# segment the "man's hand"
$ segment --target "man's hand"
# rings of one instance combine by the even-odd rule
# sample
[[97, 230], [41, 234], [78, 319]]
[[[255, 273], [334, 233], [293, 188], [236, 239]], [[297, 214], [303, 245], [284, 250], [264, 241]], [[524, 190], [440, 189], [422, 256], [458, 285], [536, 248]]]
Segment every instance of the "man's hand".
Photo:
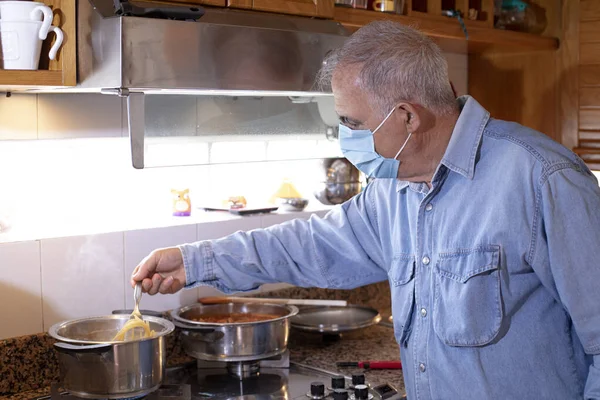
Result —
[[175, 247], [159, 249], [153, 251], [146, 257], [141, 262], [134, 270], [131, 277], [131, 282], [132, 288], [138, 282], [142, 282], [143, 291], [153, 296], [157, 293], [166, 294], [174, 293], [182, 289], [186, 283], [185, 271], [181, 251]]

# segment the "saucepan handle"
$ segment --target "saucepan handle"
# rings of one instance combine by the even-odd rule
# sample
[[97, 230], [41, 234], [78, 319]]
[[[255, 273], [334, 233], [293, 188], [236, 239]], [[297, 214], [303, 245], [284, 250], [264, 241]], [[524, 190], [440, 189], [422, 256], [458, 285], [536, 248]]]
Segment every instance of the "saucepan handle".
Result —
[[215, 332], [215, 328], [210, 328], [203, 326], [201, 326], [194, 324], [182, 322], [183, 321], [174, 320], [173, 323], [177, 329], [184, 331], [191, 331], [201, 333], [206, 333], [206, 334], [210, 333]]
[[182, 330], [180, 333], [191, 338], [192, 339], [208, 343], [213, 343], [221, 340], [224, 336], [223, 332], [216, 331], [208, 332], [204, 331], [192, 330]]
[[210, 343], [216, 342], [224, 337], [224, 333], [213, 328], [202, 327], [192, 324], [188, 324], [184, 322], [178, 321], [174, 321], [174, 325], [178, 328], [182, 335], [186, 336], [192, 339], [205, 342]]

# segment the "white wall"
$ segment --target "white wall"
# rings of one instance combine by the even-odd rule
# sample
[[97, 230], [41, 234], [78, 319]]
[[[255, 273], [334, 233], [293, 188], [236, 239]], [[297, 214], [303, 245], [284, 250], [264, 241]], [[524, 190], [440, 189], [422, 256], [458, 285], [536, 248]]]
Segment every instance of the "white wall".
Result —
[[[64, 320], [97, 315], [105, 315], [116, 309], [133, 308], [133, 293], [128, 281], [131, 272], [144, 256], [154, 249], [184, 243], [218, 238], [239, 230], [248, 230], [268, 226], [294, 218], [310, 218], [310, 212], [255, 216], [226, 221], [131, 231], [0, 244], [0, 339], [47, 331], [51, 325]], [[221, 294], [212, 288], [202, 287], [197, 289], [185, 290], [173, 295], [142, 296], [141, 309], [168, 310], [192, 303], [200, 296]], [[286, 285], [264, 285], [261, 292], [286, 287]], [[321, 217], [325, 212], [317, 212]]]

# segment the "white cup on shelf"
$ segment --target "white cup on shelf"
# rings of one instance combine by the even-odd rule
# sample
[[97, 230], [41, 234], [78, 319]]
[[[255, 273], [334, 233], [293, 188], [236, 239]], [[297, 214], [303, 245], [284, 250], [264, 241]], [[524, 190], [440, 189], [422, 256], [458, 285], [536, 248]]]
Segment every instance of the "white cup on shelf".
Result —
[[[35, 21], [7, 21], [0, 19], [0, 68], [14, 70], [38, 70], [43, 40], [40, 39], [40, 31], [44, 29], [43, 22]], [[63, 33], [58, 27], [50, 26], [49, 31], [56, 33], [56, 40], [49, 52], [48, 56], [50, 60], [54, 60], [63, 41]]]
[[0, 0], [0, 21], [42, 21], [42, 27], [39, 32], [39, 37], [41, 40], [45, 40], [50, 30], [53, 19], [53, 14], [52, 9], [43, 3], [30, 1], [10, 1]]

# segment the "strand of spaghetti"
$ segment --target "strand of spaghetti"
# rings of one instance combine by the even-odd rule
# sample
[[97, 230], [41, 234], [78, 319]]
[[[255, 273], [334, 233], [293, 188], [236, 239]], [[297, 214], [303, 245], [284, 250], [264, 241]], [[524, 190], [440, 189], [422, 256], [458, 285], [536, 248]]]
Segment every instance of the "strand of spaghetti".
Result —
[[125, 324], [114, 337], [112, 341], [121, 341], [125, 340], [125, 335], [131, 330], [137, 328], [143, 328], [143, 335], [139, 338], [153, 337], [155, 332], [151, 330], [148, 322], [143, 320], [136, 316], [135, 315], [133, 319], [128, 320]]

